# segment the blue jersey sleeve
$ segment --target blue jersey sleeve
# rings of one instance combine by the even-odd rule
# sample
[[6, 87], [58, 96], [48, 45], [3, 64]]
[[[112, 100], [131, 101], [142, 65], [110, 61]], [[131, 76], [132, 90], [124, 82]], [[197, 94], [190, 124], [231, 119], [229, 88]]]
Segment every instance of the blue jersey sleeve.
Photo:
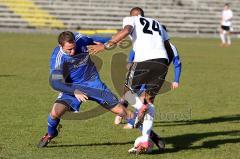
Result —
[[53, 70], [50, 75], [49, 82], [51, 87], [55, 90], [61, 92], [72, 94], [74, 94], [75, 87], [73, 86], [75, 85], [65, 83], [65, 78], [64, 80], [63, 74], [61, 70]]
[[63, 60], [62, 55], [63, 57], [63, 52], [61, 52], [61, 50], [59, 46], [54, 49], [50, 59], [50, 73], [54, 70], [59, 69], [57, 70], [61, 70], [63, 66], [62, 65], [63, 61], [62, 63]]
[[130, 63], [133, 62], [135, 56], [135, 52], [132, 50], [134, 49], [132, 49], [129, 54], [128, 62]]
[[172, 48], [174, 54], [173, 61], [172, 60], [174, 67], [174, 82], [175, 82], [179, 83], [180, 79], [181, 72], [182, 66], [178, 52], [176, 47], [170, 43], [171, 44], [171, 48]]
[[169, 40], [169, 37], [167, 32], [162, 26], [161, 24], [160, 29], [160, 30], [163, 41], [165, 41]]
[[175, 82], [179, 83], [180, 79], [181, 72], [182, 66], [179, 56], [175, 56], [173, 59], [174, 71], [174, 82]]
[[80, 33], [76, 33], [74, 34], [75, 36], [75, 41], [78, 42], [81, 38], [81, 44], [88, 45], [94, 44], [94, 40], [95, 42], [99, 42], [103, 43], [107, 42], [112, 38], [108, 37], [92, 36], [89, 37], [81, 34]]
[[[85, 46], [89, 45], [94, 44], [93, 40], [94, 41], [91, 37], [85, 36], [83, 36], [79, 39], [81, 39], [80, 43], [82, 44], [80, 45], [85, 45]], [[77, 43], [78, 45], [78, 42]]]
[[74, 33], [75, 37], [75, 41], [77, 45], [82, 45], [86, 46], [88, 45], [95, 44], [93, 42], [94, 40], [92, 38], [82, 34], [78, 33]]
[[50, 73], [49, 82], [51, 87], [55, 90], [60, 92], [64, 92], [68, 93], [73, 94], [73, 93], [75, 89], [74, 87], [70, 85], [65, 83], [64, 75], [63, 74], [63, 70], [64, 56], [59, 47], [56, 47], [52, 55], [50, 62]]
[[96, 36], [92, 36], [90, 37], [94, 40], [92, 41], [104, 43], [108, 42], [111, 38], [109, 37], [104, 37]]

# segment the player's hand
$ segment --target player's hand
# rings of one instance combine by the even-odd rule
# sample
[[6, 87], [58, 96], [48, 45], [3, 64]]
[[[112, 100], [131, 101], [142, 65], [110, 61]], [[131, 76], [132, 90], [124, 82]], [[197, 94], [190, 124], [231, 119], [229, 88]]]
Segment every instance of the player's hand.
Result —
[[93, 42], [97, 45], [88, 45], [87, 48], [88, 48], [89, 54], [93, 54], [93, 55], [98, 53], [104, 50], [105, 49], [104, 44], [97, 42]]
[[178, 88], [179, 87], [179, 83], [177, 82], [172, 82], [172, 85], [171, 86], [173, 90]]
[[82, 102], [86, 102], [86, 101], [88, 98], [84, 93], [78, 90], [75, 90], [74, 93], [75, 97], [81, 102], [82, 100]]

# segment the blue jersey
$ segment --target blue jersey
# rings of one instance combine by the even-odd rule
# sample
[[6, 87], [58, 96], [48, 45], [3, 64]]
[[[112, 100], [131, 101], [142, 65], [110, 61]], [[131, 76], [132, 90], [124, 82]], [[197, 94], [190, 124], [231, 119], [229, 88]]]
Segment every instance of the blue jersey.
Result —
[[95, 40], [96, 41], [105, 42], [109, 40], [109, 38], [104, 38], [96, 37], [92, 38], [82, 35], [78, 33], [75, 33], [76, 50], [74, 56], [71, 56], [66, 53], [58, 46], [55, 48], [52, 54], [50, 62], [50, 83], [53, 88], [61, 92], [69, 93], [73, 94], [74, 90], [78, 88], [79, 90], [80, 88], [78, 87], [88, 81], [93, 80], [99, 79], [99, 75], [96, 68], [94, 64], [91, 60], [88, 52], [87, 45], [93, 45]]
[[111, 38], [107, 37], [93, 36], [90, 37], [96, 42], [106, 43], [107, 41], [111, 40]]

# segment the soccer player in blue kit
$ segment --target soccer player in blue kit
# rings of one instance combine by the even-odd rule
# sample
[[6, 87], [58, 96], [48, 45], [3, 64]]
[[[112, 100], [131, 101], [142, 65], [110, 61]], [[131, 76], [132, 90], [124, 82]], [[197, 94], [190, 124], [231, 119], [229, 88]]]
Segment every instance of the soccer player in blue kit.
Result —
[[[107, 87], [100, 79], [99, 75], [96, 68], [94, 64], [91, 60], [88, 52], [87, 45], [91, 45], [95, 43], [93, 38], [88, 37], [82, 35], [78, 33], [73, 33], [69, 31], [65, 31], [59, 35], [58, 40], [59, 45], [55, 48], [52, 54], [50, 62], [50, 77], [49, 81], [52, 88], [60, 92], [59, 96], [56, 100], [48, 117], [48, 131], [41, 139], [38, 145], [39, 148], [46, 147], [51, 140], [58, 135], [57, 127], [60, 121], [61, 116], [67, 111], [79, 111], [80, 106], [82, 102], [86, 102], [86, 100], [91, 100], [95, 101], [105, 108], [114, 113], [126, 119], [130, 119], [134, 116], [132, 112], [124, 107], [119, 103], [118, 99]], [[98, 41], [104, 40], [103, 38]]]

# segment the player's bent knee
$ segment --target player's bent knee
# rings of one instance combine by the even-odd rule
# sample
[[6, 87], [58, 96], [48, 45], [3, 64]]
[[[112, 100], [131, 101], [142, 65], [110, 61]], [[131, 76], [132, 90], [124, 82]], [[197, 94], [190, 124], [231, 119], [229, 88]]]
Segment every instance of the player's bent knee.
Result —
[[120, 116], [125, 118], [127, 115], [127, 113], [124, 107], [120, 105], [116, 105], [115, 107], [111, 109], [112, 112]]
[[60, 118], [59, 114], [53, 109], [50, 114], [51, 118], [54, 119]]
[[60, 118], [61, 118], [62, 115], [67, 111], [67, 107], [65, 105], [57, 103], [56, 102], [53, 106], [52, 110], [50, 114], [53, 119]]

